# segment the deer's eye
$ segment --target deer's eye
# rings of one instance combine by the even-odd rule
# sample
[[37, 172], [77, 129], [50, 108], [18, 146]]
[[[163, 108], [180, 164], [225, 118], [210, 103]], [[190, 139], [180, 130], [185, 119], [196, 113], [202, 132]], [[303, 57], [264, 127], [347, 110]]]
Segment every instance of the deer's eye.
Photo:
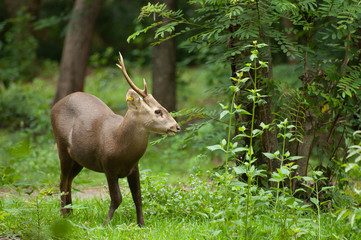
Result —
[[155, 114], [160, 115], [162, 114], [161, 110], [155, 110]]

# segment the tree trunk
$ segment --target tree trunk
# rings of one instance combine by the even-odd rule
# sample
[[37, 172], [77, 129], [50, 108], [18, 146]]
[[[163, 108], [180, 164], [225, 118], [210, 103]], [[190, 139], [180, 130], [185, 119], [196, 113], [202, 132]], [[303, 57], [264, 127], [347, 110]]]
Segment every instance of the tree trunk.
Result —
[[[176, 43], [175, 38], [171, 38], [153, 47], [153, 58], [152, 60], [153, 64], [152, 73], [153, 83], [153, 87], [152, 91], [154, 96], [160, 104], [166, 108], [170, 112], [176, 110]], [[173, 10], [176, 9], [177, 1], [175, 0], [162, 0], [158, 2], [167, 4], [168, 8]]]
[[70, 93], [78, 91], [83, 91], [84, 81], [93, 34], [97, 17], [101, 8], [102, 0], [76, 0], [72, 12], [71, 18], [68, 25], [62, 54], [59, 77], [58, 80], [56, 93], [53, 104]]

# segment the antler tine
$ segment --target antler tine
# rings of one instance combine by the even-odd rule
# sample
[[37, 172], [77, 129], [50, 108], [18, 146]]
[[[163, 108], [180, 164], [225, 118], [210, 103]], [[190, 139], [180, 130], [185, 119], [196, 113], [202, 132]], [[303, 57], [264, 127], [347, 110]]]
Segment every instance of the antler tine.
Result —
[[144, 90], [139, 89], [133, 82], [130, 78], [126, 71], [126, 69], [124, 63], [123, 58], [120, 52], [119, 53], [119, 64], [115, 64], [122, 70], [124, 76], [126, 79], [131, 88], [144, 98], [145, 97], [148, 95], [147, 90], [147, 85], [145, 81], [145, 79], [143, 79], [144, 85]]
[[143, 82], [144, 88], [143, 93], [144, 91], [145, 95], [148, 95], [147, 91], [148, 93], [148, 89], [147, 86], [145, 79], [146, 78], [143, 78]]

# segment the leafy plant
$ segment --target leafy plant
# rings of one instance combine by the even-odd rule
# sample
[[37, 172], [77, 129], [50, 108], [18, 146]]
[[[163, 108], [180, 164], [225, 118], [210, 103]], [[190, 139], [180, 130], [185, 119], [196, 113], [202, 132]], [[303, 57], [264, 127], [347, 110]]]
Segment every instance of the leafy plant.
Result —
[[37, 69], [35, 64], [37, 43], [36, 39], [30, 34], [29, 29], [30, 21], [32, 17], [29, 13], [25, 13], [25, 11], [22, 7], [17, 13], [15, 18], [8, 19], [0, 23], [0, 31], [3, 31], [7, 25], [11, 25], [9, 29], [5, 34], [4, 42], [0, 42], [0, 78], [5, 87], [9, 87], [11, 83], [28, 81], [33, 77]]
[[319, 197], [322, 192], [324, 192], [329, 189], [333, 188], [333, 186], [327, 187], [322, 187], [320, 190], [319, 183], [321, 180], [325, 180], [328, 178], [323, 177], [323, 172], [319, 171], [314, 171], [312, 175], [312, 177], [303, 177], [303, 178], [306, 182], [313, 181], [314, 183], [314, 187], [309, 185], [303, 184], [308, 188], [312, 190], [312, 191], [316, 196], [316, 198], [311, 196], [310, 201], [316, 206], [317, 210], [317, 219], [318, 227], [317, 225], [318, 233], [318, 238], [319, 240], [324, 237], [321, 233], [321, 206], [330, 201], [325, 201], [321, 202]]
[[[218, 178], [223, 180], [226, 190], [230, 184], [243, 188], [240, 195], [246, 195], [244, 200], [246, 205], [243, 226], [244, 238], [248, 240], [248, 235], [250, 223], [250, 215], [255, 202], [261, 198], [256, 197], [259, 188], [254, 186], [254, 183], [258, 177], [264, 176], [264, 170], [256, 168], [254, 164], [256, 160], [253, 149], [253, 139], [262, 135], [262, 130], [253, 128], [255, 124], [256, 106], [260, 101], [262, 97], [258, 88], [257, 90], [257, 81], [259, 77], [257, 74], [260, 69], [267, 67], [266, 63], [259, 60], [258, 57], [259, 49], [265, 46], [265, 44], [259, 44], [255, 40], [252, 45], [246, 46], [252, 49], [250, 58], [251, 63], [245, 65], [236, 78], [231, 78], [234, 83], [230, 88], [232, 95], [230, 106], [221, 104], [223, 110], [220, 114], [220, 119], [228, 115], [229, 116], [228, 125], [228, 130], [227, 139], [223, 139], [220, 144], [206, 147], [211, 151], [220, 150], [225, 153], [224, 174], [223, 176], [218, 174]], [[235, 101], [236, 96], [241, 90], [240, 86], [248, 81], [252, 81], [253, 89], [248, 89], [245, 91], [249, 92], [248, 98], [251, 102], [253, 107], [251, 113], [243, 109], [241, 104], [237, 105]], [[239, 182], [235, 184], [231, 184], [230, 178], [228, 173], [229, 169], [229, 161], [235, 161], [238, 152], [245, 152], [246, 154], [245, 160], [242, 165], [233, 167], [235, 174], [240, 177], [244, 174], [247, 179], [247, 183]], [[247, 133], [245, 127], [238, 127], [241, 133], [232, 138], [233, 135], [232, 130], [233, 129], [232, 120], [235, 116], [236, 113], [241, 115], [244, 114], [251, 115], [252, 119], [249, 133]], [[242, 147], [238, 147], [238, 141], [243, 138], [249, 138], [249, 146]], [[243, 77], [244, 73], [249, 73], [247, 72], [254, 71], [254, 78]], [[262, 129], [269, 128], [265, 124], [261, 124]], [[225, 196], [230, 195], [226, 191]]]

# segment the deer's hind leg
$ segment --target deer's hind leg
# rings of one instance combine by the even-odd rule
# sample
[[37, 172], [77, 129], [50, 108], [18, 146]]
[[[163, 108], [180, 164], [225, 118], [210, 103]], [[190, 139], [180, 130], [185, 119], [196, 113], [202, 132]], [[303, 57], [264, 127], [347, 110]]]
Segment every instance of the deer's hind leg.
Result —
[[73, 179], [77, 176], [82, 169], [83, 167], [73, 160], [67, 152], [68, 151], [61, 151], [59, 148], [59, 154], [61, 171], [60, 182], [61, 204], [61, 211], [63, 215], [64, 216], [65, 216], [71, 213], [72, 211], [71, 207], [67, 206], [68, 205], [72, 204], [71, 188]]

